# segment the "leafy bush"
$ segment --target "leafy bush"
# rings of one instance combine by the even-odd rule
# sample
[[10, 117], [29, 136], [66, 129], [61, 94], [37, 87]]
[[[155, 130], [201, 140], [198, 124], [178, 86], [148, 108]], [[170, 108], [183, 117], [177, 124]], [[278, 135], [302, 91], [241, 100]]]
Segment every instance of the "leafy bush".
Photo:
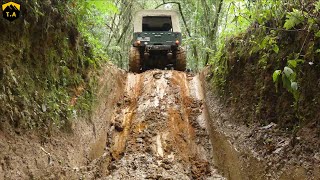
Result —
[[278, 88], [279, 81], [280, 79], [280, 75], [282, 75], [282, 81], [283, 87], [287, 89], [294, 97], [295, 101], [298, 102], [299, 98], [298, 84], [297, 81], [297, 75], [294, 71], [293, 69], [296, 69], [298, 64], [304, 62], [304, 60], [300, 59], [297, 59], [293, 60], [288, 60], [287, 62], [288, 66], [285, 66], [283, 70], [275, 70], [272, 76], [273, 77], [273, 81], [276, 85], [276, 88]]

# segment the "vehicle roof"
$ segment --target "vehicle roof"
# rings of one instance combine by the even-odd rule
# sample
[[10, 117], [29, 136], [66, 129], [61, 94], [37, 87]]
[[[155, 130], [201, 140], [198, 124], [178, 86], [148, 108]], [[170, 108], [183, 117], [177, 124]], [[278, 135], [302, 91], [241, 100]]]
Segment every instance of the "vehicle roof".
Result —
[[142, 32], [142, 21], [143, 17], [150, 16], [171, 16], [173, 32], [181, 32], [179, 24], [179, 16], [177, 12], [173, 10], [162, 10], [150, 9], [148, 10], [143, 10], [137, 11], [134, 17], [134, 32]]

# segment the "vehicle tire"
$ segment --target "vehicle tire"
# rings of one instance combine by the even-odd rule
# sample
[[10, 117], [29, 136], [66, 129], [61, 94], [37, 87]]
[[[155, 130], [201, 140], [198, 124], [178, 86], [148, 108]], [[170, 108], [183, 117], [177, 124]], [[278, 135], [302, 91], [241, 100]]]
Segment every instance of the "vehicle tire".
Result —
[[129, 70], [130, 72], [139, 73], [140, 71], [141, 64], [140, 63], [140, 53], [138, 48], [136, 47], [131, 47], [129, 57]]
[[186, 69], [186, 54], [185, 50], [181, 47], [179, 47], [178, 51], [177, 49], [176, 60], [176, 65], [175, 69], [179, 71], [185, 71]]

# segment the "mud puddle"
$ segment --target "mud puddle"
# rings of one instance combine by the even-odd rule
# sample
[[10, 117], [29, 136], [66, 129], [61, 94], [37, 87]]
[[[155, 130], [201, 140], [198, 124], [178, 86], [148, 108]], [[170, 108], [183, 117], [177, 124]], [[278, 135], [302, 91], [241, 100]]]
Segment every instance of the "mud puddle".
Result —
[[107, 143], [107, 150], [111, 155], [109, 166], [109, 175], [104, 179], [226, 179], [219, 175], [213, 163], [212, 148], [207, 129], [205, 117], [203, 113], [204, 107], [202, 90], [198, 76], [188, 75], [184, 72], [152, 70], [141, 74], [128, 74], [125, 96], [122, 101], [117, 104], [117, 108], [111, 123], [111, 130], [109, 131]]

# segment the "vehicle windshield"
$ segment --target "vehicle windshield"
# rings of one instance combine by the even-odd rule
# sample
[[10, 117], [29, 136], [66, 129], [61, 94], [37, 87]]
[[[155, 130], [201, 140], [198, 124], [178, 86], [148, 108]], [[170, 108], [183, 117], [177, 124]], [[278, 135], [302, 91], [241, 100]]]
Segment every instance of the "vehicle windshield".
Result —
[[171, 17], [169, 16], [145, 16], [144, 18], [143, 16], [142, 29], [144, 31], [168, 31], [172, 32], [172, 24]]

